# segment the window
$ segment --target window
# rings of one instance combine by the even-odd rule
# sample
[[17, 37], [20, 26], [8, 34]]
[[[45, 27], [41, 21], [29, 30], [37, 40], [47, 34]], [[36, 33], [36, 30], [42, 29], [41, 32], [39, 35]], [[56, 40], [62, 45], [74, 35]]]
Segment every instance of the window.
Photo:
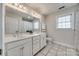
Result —
[[71, 15], [66, 15], [68, 16], [59, 17], [57, 23], [57, 28], [71, 28]]

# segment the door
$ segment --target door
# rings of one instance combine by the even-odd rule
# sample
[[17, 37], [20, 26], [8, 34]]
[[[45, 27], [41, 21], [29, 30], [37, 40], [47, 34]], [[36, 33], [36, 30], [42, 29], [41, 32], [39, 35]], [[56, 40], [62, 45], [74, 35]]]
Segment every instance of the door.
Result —
[[11, 48], [13, 49], [8, 49], [6, 53], [7, 56], [21, 56], [22, 52], [21, 54], [21, 47], [19, 46], [20, 47]]

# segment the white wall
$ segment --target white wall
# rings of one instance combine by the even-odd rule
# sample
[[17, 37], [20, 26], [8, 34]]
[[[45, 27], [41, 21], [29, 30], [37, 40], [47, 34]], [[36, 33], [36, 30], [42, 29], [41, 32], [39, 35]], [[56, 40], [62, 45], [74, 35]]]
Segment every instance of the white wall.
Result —
[[[75, 45], [74, 40], [74, 20], [76, 20], [74, 16], [75, 16], [75, 13], [77, 9], [77, 7], [73, 6], [75, 7], [71, 7], [71, 8], [59, 11], [50, 15], [46, 18], [47, 29], [47, 33], [49, 37], [53, 38], [53, 41], [57, 42], [57, 43], [65, 45], [69, 47], [74, 47], [74, 43]], [[58, 29], [56, 28], [56, 24], [57, 16], [61, 15], [65, 15], [63, 14], [72, 14], [72, 23], [71, 21], [72, 25], [72, 29]]]
[[2, 4], [0, 2], [0, 50], [2, 47], [2, 14], [3, 16], [2, 11]]
[[75, 45], [78, 50], [79, 50], [79, 6], [78, 9], [76, 12], [76, 16], [75, 27]]

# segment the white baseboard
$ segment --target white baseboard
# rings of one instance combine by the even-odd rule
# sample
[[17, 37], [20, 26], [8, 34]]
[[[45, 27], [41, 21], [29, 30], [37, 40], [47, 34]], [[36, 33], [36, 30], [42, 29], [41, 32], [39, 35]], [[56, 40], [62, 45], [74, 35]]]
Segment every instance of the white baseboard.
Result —
[[71, 48], [75, 49], [76, 48], [72, 46], [61, 42], [55, 41], [53, 42], [57, 44], [58, 44]]

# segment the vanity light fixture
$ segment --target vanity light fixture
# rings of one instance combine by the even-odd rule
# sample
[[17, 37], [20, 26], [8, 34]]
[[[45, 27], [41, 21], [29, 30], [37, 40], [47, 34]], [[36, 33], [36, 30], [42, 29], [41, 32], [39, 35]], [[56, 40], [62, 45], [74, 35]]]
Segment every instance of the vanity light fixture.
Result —
[[23, 6], [23, 9], [26, 10], [26, 7]]
[[[18, 8], [22, 9], [33, 16], [40, 18], [40, 16], [37, 12], [33, 10], [28, 8], [29, 7], [26, 7], [19, 3], [13, 3], [10, 5], [16, 6]], [[29, 16], [26, 18], [31, 19], [33, 19]]]
[[38, 14], [34, 11], [31, 13], [33, 14], [31, 15], [36, 17], [37, 15], [35, 14]]
[[19, 5], [19, 8], [23, 8], [23, 5]]
[[18, 7], [19, 5], [19, 3], [14, 3], [14, 5]]

